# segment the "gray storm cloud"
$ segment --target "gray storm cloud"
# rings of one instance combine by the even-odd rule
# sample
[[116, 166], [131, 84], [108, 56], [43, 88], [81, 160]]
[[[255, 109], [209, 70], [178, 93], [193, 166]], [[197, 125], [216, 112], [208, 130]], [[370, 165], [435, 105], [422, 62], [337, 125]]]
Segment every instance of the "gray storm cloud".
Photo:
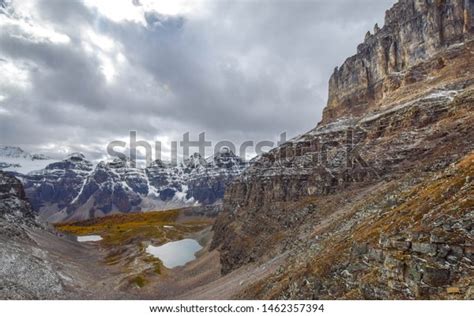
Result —
[[132, 1], [136, 11], [133, 19], [126, 16], [115, 18], [119, 0], [105, 9], [95, 7], [88, 1], [62, 1], [0, 0], [0, 144], [20, 145], [32, 151], [80, 150], [94, 158], [105, 154], [105, 146], [109, 141], [126, 138], [130, 130], [137, 130], [140, 138], [152, 141], [157, 138], [176, 139], [188, 131], [197, 138], [198, 132], [206, 132], [209, 139], [234, 141], [276, 139], [281, 131], [287, 131], [289, 138], [316, 126], [326, 101], [328, 79], [335, 66], [341, 64], [344, 58], [352, 54], [365, 33], [377, 22], [382, 23], [384, 11], [395, 0], [283, 1], [202, 1], [198, 14], [192, 10], [169, 14], [145, 5], [142, 1]]

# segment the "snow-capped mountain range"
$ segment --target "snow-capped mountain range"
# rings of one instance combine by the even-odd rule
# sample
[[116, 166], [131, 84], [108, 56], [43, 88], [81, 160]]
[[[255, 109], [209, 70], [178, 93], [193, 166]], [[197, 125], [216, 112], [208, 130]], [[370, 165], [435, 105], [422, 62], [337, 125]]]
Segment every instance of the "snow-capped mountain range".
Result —
[[80, 220], [112, 214], [165, 209], [201, 204], [206, 205], [214, 204], [223, 198], [226, 185], [228, 184], [246, 168], [247, 164], [230, 151], [224, 150], [212, 157], [205, 159], [198, 154], [194, 154], [175, 167], [160, 160], [155, 161], [147, 168], [132, 168], [128, 161], [116, 159], [111, 162], [101, 162], [95, 165], [80, 153], [71, 154], [66, 159], [49, 164], [43, 169], [25, 174], [17, 174], [24, 184], [26, 194], [31, 203], [34, 210], [44, 219], [50, 222], [55, 222], [69, 220]]
[[31, 154], [25, 151], [19, 147], [13, 146], [4, 146], [0, 147], [0, 159], [7, 158], [21, 159], [32, 160], [51, 160], [51, 158], [45, 155], [41, 154]]
[[45, 155], [41, 154], [32, 154], [23, 150], [22, 148], [15, 146], [0, 146], [0, 170], [16, 173], [25, 174], [30, 172], [36, 170], [42, 169], [49, 164], [55, 161], [51, 158]]

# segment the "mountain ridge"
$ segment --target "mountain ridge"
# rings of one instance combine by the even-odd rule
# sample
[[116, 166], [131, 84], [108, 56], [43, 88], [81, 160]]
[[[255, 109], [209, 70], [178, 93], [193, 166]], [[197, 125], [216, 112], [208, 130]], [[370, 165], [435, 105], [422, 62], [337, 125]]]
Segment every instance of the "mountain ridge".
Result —
[[1, 146], [0, 149], [0, 159], [3, 158], [20, 158], [34, 160], [47, 160], [51, 159], [51, 158], [43, 154], [31, 154], [25, 151], [21, 148], [17, 146]]
[[64, 160], [50, 164], [44, 169], [25, 175], [20, 175], [24, 183], [27, 196], [30, 200], [34, 210], [38, 212], [42, 218], [52, 222], [67, 220], [80, 220], [113, 214], [172, 208], [195, 205], [195, 204], [212, 205], [220, 201], [223, 197], [226, 185], [248, 165], [230, 151], [216, 153], [208, 162], [197, 153], [176, 166], [157, 160], [145, 168], [131, 168], [129, 161], [118, 159], [108, 162], [101, 162], [94, 166], [92, 162], [88, 161], [83, 154], [73, 153]]

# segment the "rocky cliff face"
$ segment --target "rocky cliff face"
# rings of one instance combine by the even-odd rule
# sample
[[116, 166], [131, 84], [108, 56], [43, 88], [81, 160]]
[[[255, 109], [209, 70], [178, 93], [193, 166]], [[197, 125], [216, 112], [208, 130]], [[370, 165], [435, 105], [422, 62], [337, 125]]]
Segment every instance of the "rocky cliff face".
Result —
[[21, 182], [15, 178], [7, 175], [0, 171], [0, 216], [3, 220], [12, 221], [19, 221], [27, 223], [34, 220], [34, 215], [29, 204], [25, 198], [25, 193]]
[[[357, 54], [347, 59], [343, 65], [335, 70], [330, 80], [328, 105], [324, 111], [323, 123], [328, 123], [344, 117], [360, 116], [370, 110], [378, 109], [382, 104], [387, 103], [389, 96], [398, 98], [407, 93], [412, 94], [417, 84], [433, 80], [433, 74], [447, 65], [451, 58], [444, 53], [448, 48], [463, 44], [472, 38], [474, 27], [473, 20], [474, 2], [470, 0], [405, 0], [399, 2], [386, 12], [385, 24], [381, 29], [376, 25], [372, 33], [368, 31], [364, 42], [357, 47]], [[436, 83], [429, 83], [434, 87]]]
[[[350, 58], [333, 75], [330, 82], [330, 94], [323, 121], [313, 130], [263, 155], [226, 190], [223, 212], [214, 227], [213, 247], [220, 249], [223, 272], [227, 273], [247, 264], [262, 264], [274, 256], [289, 256], [289, 263], [281, 266], [278, 272], [262, 282], [247, 286], [239, 297], [282, 298], [396, 298], [445, 297], [469, 297], [473, 270], [471, 252], [473, 238], [471, 226], [473, 205], [468, 196], [472, 195], [472, 165], [474, 109], [473, 68], [474, 63], [471, 19], [472, 1], [417, 1], [401, 0], [386, 14], [386, 25], [367, 37], [355, 56]], [[455, 182], [431, 188], [437, 198], [416, 199], [418, 192], [431, 185], [433, 179], [446, 179], [450, 166], [459, 161]], [[433, 229], [445, 237], [442, 242], [428, 236]], [[364, 277], [371, 286], [364, 287]], [[431, 214], [436, 208], [439, 215]], [[455, 195], [461, 187], [463, 193]]]
[[0, 245], [0, 295], [0, 299], [42, 299], [63, 297], [63, 282], [52, 266], [45, 258], [45, 252], [39, 248], [30, 236], [30, 231], [41, 230], [36, 222], [30, 205], [25, 199], [25, 194], [20, 181], [0, 171]]
[[[473, 190], [474, 154], [469, 154], [458, 162], [438, 172], [429, 173], [423, 172], [410, 173], [400, 178], [342, 192], [306, 201], [303, 205], [287, 206], [287, 211], [292, 211], [289, 223], [292, 233], [285, 231], [278, 236], [276, 246], [285, 260], [269, 277], [244, 287], [238, 298], [307, 299], [474, 299], [474, 289], [472, 282], [474, 275], [473, 262], [473, 225], [474, 213], [472, 196]], [[266, 267], [266, 260], [255, 263]]]
[[156, 209], [166, 209], [197, 204], [210, 205], [220, 201], [224, 195], [225, 188], [247, 165], [231, 151], [222, 151], [207, 161], [196, 153], [177, 166], [172, 166], [161, 161], [156, 161], [150, 166], [144, 169], [130, 167], [129, 162], [118, 159], [108, 163], [102, 161], [94, 167], [82, 154], [72, 154], [63, 161], [48, 165], [45, 169], [22, 176], [25, 185], [26, 193], [32, 204], [34, 210], [38, 212], [44, 219], [54, 222], [65, 220], [80, 220], [117, 213], [125, 213]]

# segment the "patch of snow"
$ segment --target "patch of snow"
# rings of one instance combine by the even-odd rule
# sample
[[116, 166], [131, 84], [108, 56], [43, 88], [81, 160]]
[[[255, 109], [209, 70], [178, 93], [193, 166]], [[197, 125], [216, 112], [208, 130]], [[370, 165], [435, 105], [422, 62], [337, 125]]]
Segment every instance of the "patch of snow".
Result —
[[69, 282], [73, 282], [73, 279], [70, 277], [66, 275], [60, 271], [58, 271], [58, 275], [64, 280]]
[[450, 49], [464, 46], [466, 44], [463, 42], [459, 42], [461, 43], [456, 43], [449, 46], [448, 49]]
[[418, 102], [426, 100], [431, 100], [443, 98], [448, 98], [451, 102], [460, 91], [452, 90], [436, 90], [430, 94], [420, 98], [403, 103], [397, 105], [365, 117], [360, 121], [362, 123], [371, 121], [379, 118], [384, 115], [392, 113], [413, 105]]
[[89, 176], [92, 175], [92, 174], [94, 170], [91, 170], [85, 178], [84, 176], [84, 181], [78, 193], [74, 199], [70, 202], [70, 204], [74, 204], [79, 198], [83, 191], [85, 187], [88, 182]]
[[101, 236], [97, 235], [89, 235], [87, 236], [77, 236], [77, 241], [80, 242], [95, 242], [99, 241], [103, 239]]
[[337, 120], [336, 121], [325, 125], [314, 130], [313, 134], [311, 135], [316, 135], [326, 133], [343, 131], [350, 127], [354, 125], [355, 120], [353, 118], [349, 117], [350, 118], [344, 118]]
[[145, 169], [144, 173], [145, 175], [145, 180], [147, 184], [148, 190], [148, 194], [147, 196], [155, 197], [155, 198], [159, 197], [159, 192], [156, 187], [152, 186], [150, 182], [148, 174]]
[[439, 90], [432, 93], [424, 98], [422, 99], [427, 100], [441, 98], [447, 98], [451, 101], [453, 100], [455, 96], [460, 92], [456, 90]]
[[182, 185], [182, 191], [177, 191], [174, 198], [178, 200], [186, 201], [187, 200], [186, 197], [188, 189], [188, 186], [186, 185]]

